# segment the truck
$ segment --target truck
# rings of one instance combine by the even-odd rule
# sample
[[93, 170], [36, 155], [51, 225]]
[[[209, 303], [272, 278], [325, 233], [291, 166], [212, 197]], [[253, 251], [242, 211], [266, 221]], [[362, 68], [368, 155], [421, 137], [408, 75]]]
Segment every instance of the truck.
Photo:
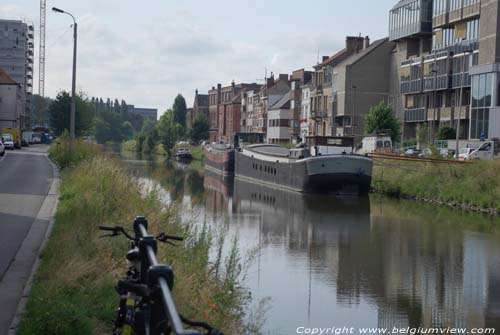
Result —
[[[480, 141], [482, 140], [473, 140], [465, 141], [461, 140], [459, 143], [459, 147], [458, 160], [491, 160], [500, 157], [500, 141], [496, 139]], [[450, 141], [448, 148], [456, 146], [456, 141]]]
[[21, 147], [21, 143], [20, 132], [18, 128], [12, 128], [8, 127], [6, 128], [2, 128], [1, 133], [4, 134], [9, 134], [13, 137], [14, 143], [15, 148], [20, 149]]
[[23, 131], [22, 134], [22, 139], [26, 141], [27, 143], [32, 144], [33, 142], [33, 131]]

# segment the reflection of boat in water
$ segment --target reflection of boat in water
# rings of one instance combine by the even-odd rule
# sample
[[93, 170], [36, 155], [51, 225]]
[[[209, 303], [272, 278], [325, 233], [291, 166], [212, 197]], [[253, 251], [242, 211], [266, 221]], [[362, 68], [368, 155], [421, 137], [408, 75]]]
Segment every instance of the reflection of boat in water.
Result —
[[241, 180], [235, 178], [233, 199], [237, 206], [240, 212], [247, 213], [258, 212], [273, 213], [272, 224], [289, 224], [297, 218], [304, 227], [313, 222], [315, 226], [320, 226], [327, 230], [336, 230], [340, 225], [344, 225], [365, 223], [364, 226], [368, 227], [370, 222], [370, 201], [368, 197], [338, 197], [330, 195], [320, 194], [306, 194], [295, 192], [291, 192]]
[[353, 147], [353, 138], [341, 137], [343, 138], [314, 137], [316, 138], [308, 138], [308, 144], [291, 150], [277, 145], [267, 144], [260, 144], [244, 146], [236, 153], [235, 162], [235, 174], [237, 178], [256, 183], [282, 188], [288, 190], [309, 193], [345, 193], [366, 195], [370, 189], [373, 161], [370, 157], [354, 154]]
[[213, 190], [221, 194], [225, 197], [231, 197], [233, 194], [233, 187], [234, 177], [230, 176], [223, 176], [211, 170], [205, 169], [204, 174], [204, 182], [203, 182], [205, 190]]
[[176, 160], [179, 161], [184, 162], [188, 162], [192, 160], [192, 155], [188, 148], [179, 148], [176, 154]]

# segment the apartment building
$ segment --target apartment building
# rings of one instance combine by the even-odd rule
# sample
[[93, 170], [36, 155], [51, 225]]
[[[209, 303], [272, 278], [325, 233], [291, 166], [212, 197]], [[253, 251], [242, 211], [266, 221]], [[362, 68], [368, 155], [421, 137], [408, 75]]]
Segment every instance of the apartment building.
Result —
[[223, 141], [227, 143], [231, 142], [235, 133], [240, 132], [241, 128], [241, 92], [245, 90], [259, 89], [260, 85], [253, 83], [250, 84], [246, 83], [237, 84], [233, 81], [229, 86], [224, 87], [220, 84], [208, 91], [208, 95], [209, 133], [209, 138], [211, 142]]
[[407, 139], [415, 137], [419, 128], [426, 126], [432, 138], [440, 127], [449, 126], [458, 130], [461, 139], [479, 139], [483, 137], [500, 137], [500, 120], [498, 95], [500, 48], [498, 32], [499, 20], [499, 1], [482, 0], [405, 0], [398, 3], [390, 12], [389, 36], [396, 44], [393, 54], [393, 70], [399, 70], [397, 78], [399, 85], [392, 85], [391, 97], [400, 94], [400, 100], [394, 105], [403, 107], [399, 114], [404, 123], [403, 137]]
[[4, 70], [10, 78], [20, 85], [21, 89], [21, 113], [19, 117], [18, 127], [22, 130], [30, 127], [31, 123], [31, 102], [33, 86], [34, 29], [34, 26], [21, 21], [13, 20], [0, 20], [0, 68]]
[[[310, 123], [302, 122], [302, 130], [312, 136], [354, 136], [358, 143], [364, 134], [364, 119], [370, 108], [382, 101], [388, 101], [390, 88], [390, 66], [391, 54], [394, 44], [387, 39], [383, 39], [370, 43], [369, 37], [348, 37], [346, 39], [346, 47], [331, 57], [324, 56], [321, 63], [315, 66], [315, 71], [312, 82], [306, 92], [310, 91]], [[308, 115], [307, 110], [302, 116]]]
[[301, 104], [301, 113], [299, 121], [300, 123], [300, 135], [302, 139], [304, 139], [309, 136], [313, 136], [311, 117], [311, 84], [309, 83], [302, 86], [301, 91], [302, 91]]

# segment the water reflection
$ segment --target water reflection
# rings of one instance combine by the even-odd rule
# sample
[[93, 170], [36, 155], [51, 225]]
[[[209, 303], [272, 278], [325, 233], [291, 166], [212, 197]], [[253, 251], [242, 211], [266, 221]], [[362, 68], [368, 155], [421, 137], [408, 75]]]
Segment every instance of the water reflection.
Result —
[[407, 201], [395, 201], [377, 197], [367, 198], [337, 198], [329, 196], [309, 196], [277, 190], [241, 181], [225, 180], [213, 173], [202, 173], [166, 164], [141, 166], [148, 177], [153, 179], [169, 191], [172, 199], [181, 199], [192, 209], [203, 212], [204, 218], [214, 225], [228, 224], [231, 231], [239, 233], [242, 249], [247, 250], [258, 244], [260, 249], [256, 262], [250, 269], [247, 284], [256, 298], [272, 297], [272, 307], [267, 315], [266, 330], [272, 334], [295, 334], [297, 326], [329, 327], [333, 326], [398, 327], [500, 327], [500, 245], [497, 220]]

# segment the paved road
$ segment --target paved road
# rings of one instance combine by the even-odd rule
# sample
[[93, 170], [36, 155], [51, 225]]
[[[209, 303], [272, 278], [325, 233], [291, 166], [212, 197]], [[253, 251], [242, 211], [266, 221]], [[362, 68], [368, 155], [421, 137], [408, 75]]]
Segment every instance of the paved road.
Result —
[[[11, 285], [7, 283], [9, 273], [11, 278], [13, 271], [19, 272], [19, 268], [13, 269], [17, 254], [35, 220], [48, 193], [52, 182], [53, 174], [52, 168], [44, 152], [44, 147], [32, 147], [18, 151], [8, 151], [6, 155], [0, 159], [0, 306], [0, 335], [6, 333], [12, 317], [17, 307], [17, 302], [20, 297], [18, 292], [11, 294], [5, 294], [1, 289]], [[29, 273], [36, 257], [31, 256], [26, 261], [22, 260], [23, 265], [20, 273], [16, 274], [17, 278], [28, 279]], [[46, 232], [41, 230], [36, 233], [39, 237]]]

